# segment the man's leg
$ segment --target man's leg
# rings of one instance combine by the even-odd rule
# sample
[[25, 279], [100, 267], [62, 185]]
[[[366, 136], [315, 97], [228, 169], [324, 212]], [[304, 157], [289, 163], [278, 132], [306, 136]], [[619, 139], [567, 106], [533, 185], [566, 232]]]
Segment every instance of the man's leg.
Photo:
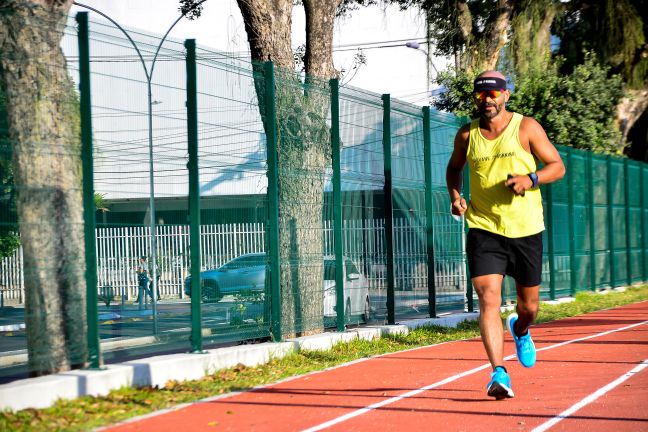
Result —
[[493, 368], [487, 388], [487, 394], [497, 400], [514, 397], [510, 379], [503, 364], [503, 329], [500, 312], [501, 300], [501, 287], [504, 276], [497, 274], [474, 277], [472, 281], [479, 298], [480, 312], [479, 320], [481, 337], [490, 362]]
[[514, 277], [516, 281], [517, 300], [516, 313], [510, 314], [507, 320], [507, 326], [515, 341], [517, 358], [524, 367], [533, 367], [536, 362], [536, 352], [529, 328], [535, 321], [538, 311], [539, 295], [542, 271], [542, 233], [532, 235], [517, 239], [511, 239], [509, 245], [515, 257]]
[[516, 348], [516, 354], [521, 364], [526, 367], [533, 367], [536, 362], [536, 350], [529, 329], [530, 325], [534, 322], [538, 311], [539, 293], [539, 285], [527, 286], [516, 282], [517, 294], [517, 298], [516, 313], [510, 314], [507, 320], [507, 326], [514, 340]]
[[518, 315], [514, 330], [517, 335], [524, 335], [528, 329], [535, 321], [538, 312], [539, 304], [539, 294], [540, 286], [538, 285], [529, 287], [516, 283], [517, 299], [516, 311]]
[[500, 313], [501, 299], [501, 289], [503, 276], [498, 274], [491, 274], [472, 278], [472, 282], [479, 299], [479, 305], [480, 311], [479, 322], [481, 337], [488, 357], [491, 364], [494, 368], [498, 366], [503, 366], [503, 327]]
[[137, 301], [138, 305], [138, 309], [141, 310], [144, 308], [145, 296], [146, 296], [145, 289], [142, 283], [140, 282], [138, 286], [138, 296]]

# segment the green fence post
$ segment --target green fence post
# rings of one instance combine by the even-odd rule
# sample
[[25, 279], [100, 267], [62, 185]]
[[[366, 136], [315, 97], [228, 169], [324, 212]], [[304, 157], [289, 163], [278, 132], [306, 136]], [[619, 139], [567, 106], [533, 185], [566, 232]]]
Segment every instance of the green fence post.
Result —
[[632, 271], [631, 248], [630, 225], [630, 196], [629, 191], [630, 187], [629, 164], [629, 159], [625, 158], [624, 161], [624, 175], [625, 179], [624, 190], [625, 214], [626, 251], [626, 258], [627, 286], [632, 286]]
[[573, 163], [574, 159], [573, 154], [573, 149], [567, 146], [567, 166], [568, 188], [568, 226], [571, 237], [569, 243], [570, 267], [570, 295], [574, 296], [576, 292], [576, 275], [578, 271], [578, 267], [576, 265], [576, 256], [575, 249], [576, 235], [575, 231], [576, 225], [575, 220], [574, 197], [574, 174]]
[[273, 339], [278, 342], [282, 340], [281, 319], [280, 263], [279, 248], [279, 208], [278, 185], [278, 168], [277, 143], [275, 78], [273, 62], [267, 61], [264, 70], [265, 92], [265, 121], [267, 146], [268, 180], [268, 209], [269, 213], [268, 226], [268, 250], [270, 258], [270, 277], [265, 279], [271, 283], [271, 310], [272, 332]]
[[607, 175], [606, 175], [608, 223], [607, 227], [608, 237], [609, 256], [610, 278], [610, 287], [613, 288], [616, 286], [615, 273], [614, 238], [614, 226], [613, 222], [614, 218], [613, 211], [613, 190], [612, 186], [613, 182], [612, 173], [612, 158], [608, 155], [606, 158]]
[[82, 150], [83, 202], [84, 214], [84, 238], [86, 269], [85, 268], [88, 360], [89, 369], [100, 369], [101, 358], [99, 337], [96, 247], [94, 190], [93, 181], [93, 159], [90, 69], [89, 42], [88, 12], [79, 12], [76, 16], [78, 28], [80, 111]]
[[186, 49], [186, 88], [187, 100], [186, 104], [187, 114], [187, 120], [189, 189], [190, 242], [190, 248], [191, 266], [190, 270], [191, 280], [191, 333], [190, 337], [192, 353], [202, 353], [201, 281], [200, 274], [201, 267], [200, 206], [198, 150], [197, 90], [196, 67], [196, 45], [194, 39], [187, 39], [184, 44]]
[[596, 249], [595, 210], [594, 183], [593, 181], [594, 165], [592, 152], [588, 152], [588, 198], [589, 218], [590, 216], [589, 231], [590, 255], [590, 290], [596, 290]]
[[[466, 252], [465, 248], [466, 242], [464, 241], [462, 246], [464, 253], [464, 260], [466, 276], [466, 281], [467, 285], [466, 288], [467, 310], [469, 312], [474, 312], [474, 294]], [[466, 165], [463, 172], [463, 195], [467, 202], [470, 202], [470, 173], [468, 165]], [[467, 236], [469, 229], [465, 217], [463, 217], [464, 231], [465, 236]]]
[[551, 300], [555, 300], [556, 296], [555, 265], [554, 258], [555, 254], [554, 241], [553, 208], [553, 184], [547, 184], [546, 187], [547, 217], [547, 247], [549, 270], [550, 277], [549, 284], [550, 290], [549, 295]]
[[336, 322], [338, 331], [344, 331], [345, 327], [344, 292], [343, 251], [343, 216], [341, 194], [341, 171], [340, 150], [339, 109], [339, 79], [330, 79], [331, 101], [331, 131], [333, 182], [333, 210], [334, 222], [333, 229], [334, 239], [336, 295]]
[[435, 269], [434, 246], [433, 200], [432, 187], [432, 154], [431, 141], [430, 118], [430, 107], [425, 105], [422, 109], [423, 113], [423, 127], [425, 187], [426, 228], [427, 272], [429, 315], [433, 318], [437, 316], [436, 307], [436, 286]]
[[384, 201], [385, 223], [385, 237], [387, 277], [387, 294], [388, 324], [395, 324], [395, 283], [394, 260], [393, 227], [393, 206], [392, 195], [393, 191], [392, 176], [391, 132], [391, 100], [389, 94], [382, 94], [383, 108], [383, 141], [384, 163]]
[[641, 231], [642, 235], [641, 248], [642, 261], [641, 265], [642, 273], [642, 279], [645, 283], [647, 279], [646, 256], [646, 240], [645, 206], [645, 175], [644, 171], [645, 165], [642, 161], [639, 165], [640, 173], [640, 193], [641, 221]]

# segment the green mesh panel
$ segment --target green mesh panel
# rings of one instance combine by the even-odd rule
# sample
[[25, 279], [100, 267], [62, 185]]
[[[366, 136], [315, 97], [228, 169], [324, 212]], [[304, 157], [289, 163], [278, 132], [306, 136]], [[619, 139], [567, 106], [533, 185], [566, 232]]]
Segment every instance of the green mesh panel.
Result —
[[[437, 312], [464, 309], [465, 291], [467, 285], [466, 276], [465, 251], [465, 233], [463, 224], [453, 219], [450, 213], [450, 207], [445, 178], [446, 167], [452, 153], [455, 134], [460, 125], [460, 121], [445, 114], [437, 112], [431, 112], [430, 124], [432, 155], [431, 161], [432, 167], [432, 182], [429, 186], [433, 194], [433, 208], [434, 248], [436, 297], [437, 301]], [[468, 196], [468, 192], [464, 192], [464, 196]]]
[[201, 215], [201, 276], [203, 328], [210, 329], [203, 341], [211, 342], [265, 337], [269, 336], [269, 283], [266, 279], [269, 258], [266, 254], [267, 210], [266, 146], [265, 133], [256, 92], [266, 89], [262, 72], [254, 72], [249, 62], [226, 57], [219, 53], [201, 48], [196, 50], [198, 107], [198, 153]]
[[427, 274], [423, 270], [427, 265], [425, 217], [425, 184], [423, 142], [423, 124], [421, 108], [393, 101], [391, 113], [393, 196], [395, 288], [396, 319], [402, 318], [410, 314], [429, 313], [428, 303]]
[[[344, 256], [352, 260], [366, 281], [369, 303], [369, 316], [381, 321], [386, 320], [386, 261], [384, 195], [384, 161], [382, 144], [383, 126], [383, 110], [380, 96], [355, 88], [344, 86], [340, 90], [341, 185], [342, 193]], [[359, 301], [350, 306], [357, 314], [365, 307]], [[357, 289], [364, 293], [364, 288], [361, 283]]]

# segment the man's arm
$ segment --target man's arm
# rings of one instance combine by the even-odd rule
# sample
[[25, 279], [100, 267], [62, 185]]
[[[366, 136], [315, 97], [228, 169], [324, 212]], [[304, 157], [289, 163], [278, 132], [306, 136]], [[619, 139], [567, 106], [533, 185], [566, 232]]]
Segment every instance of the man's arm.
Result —
[[460, 129], [455, 137], [453, 152], [447, 166], [446, 173], [446, 179], [447, 187], [451, 203], [451, 208], [452, 214], [459, 216], [463, 214], [467, 209], [467, 205], [465, 199], [461, 195], [463, 180], [463, 168], [466, 162], [466, 158], [470, 129], [470, 125], [465, 125]]
[[[565, 168], [562, 160], [557, 150], [549, 140], [542, 126], [534, 119], [529, 117], [525, 117], [522, 122], [520, 128], [520, 142], [522, 146], [529, 151], [543, 163], [543, 168], [537, 171], [538, 181], [538, 185], [543, 184], [548, 184], [556, 181], [562, 179], [565, 173]], [[526, 190], [532, 187], [532, 181], [526, 173], [516, 173], [517, 175], [507, 180], [505, 184], [513, 190], [517, 195], [521, 195]]]

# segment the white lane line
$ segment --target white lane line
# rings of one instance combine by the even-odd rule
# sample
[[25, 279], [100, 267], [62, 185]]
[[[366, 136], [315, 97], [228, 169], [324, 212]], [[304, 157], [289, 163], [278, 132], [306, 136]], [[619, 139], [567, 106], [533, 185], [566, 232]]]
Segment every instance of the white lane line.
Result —
[[594, 338], [603, 336], [620, 331], [623, 331], [635, 327], [646, 324], [648, 323], [648, 320], [642, 322], [630, 325], [617, 329], [615, 329], [600, 333], [572, 340], [567, 341], [537, 349], [537, 351], [543, 351], [556, 348], [573, 343]]
[[532, 432], [544, 432], [553, 426], [585, 406], [593, 402], [597, 399], [616, 387], [642, 370], [648, 367], [648, 360], [644, 360], [643, 362], [628, 372], [586, 397], [576, 404], [561, 413], [549, 421], [533, 429]]
[[[367, 406], [365, 407], [304, 430], [301, 432], [315, 432], [364, 414], [373, 410], [416, 395], [420, 393], [449, 383], [459, 379], [490, 367], [490, 362], [478, 367], [447, 378], [441, 381], [405, 393]], [[542, 351], [602, 336], [636, 327], [642, 325], [647, 324], [648, 320], [642, 322], [592, 335], [587, 336], [563, 342], [538, 349], [537, 351]], [[517, 356], [511, 355], [504, 358], [504, 360], [511, 360]]]
[[447, 378], [443, 380], [412, 391], [407, 392], [401, 395], [384, 400], [355, 411], [321, 424], [305, 430], [302, 432], [311, 432], [318, 431], [358, 416], [370, 411], [406, 398], [414, 396], [420, 393], [443, 385], [490, 367], [490, 364], [484, 364], [484, 365]]

